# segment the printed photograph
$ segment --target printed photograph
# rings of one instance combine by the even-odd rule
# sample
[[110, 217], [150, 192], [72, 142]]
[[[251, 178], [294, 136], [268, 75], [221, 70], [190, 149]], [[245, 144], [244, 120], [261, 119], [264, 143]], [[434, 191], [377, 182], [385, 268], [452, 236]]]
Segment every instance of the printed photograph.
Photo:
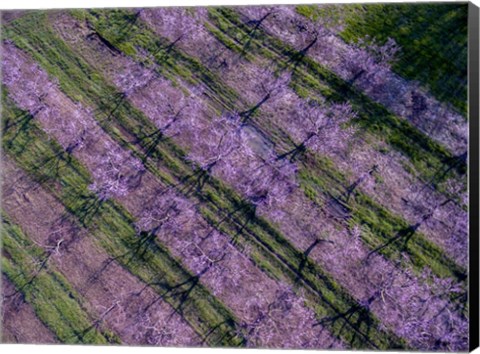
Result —
[[469, 122], [467, 93], [469, 4], [461, 3], [403, 3], [124, 8], [1, 11], [1, 343], [292, 349], [382, 350], [459, 352], [469, 350], [469, 207], [468, 170]]

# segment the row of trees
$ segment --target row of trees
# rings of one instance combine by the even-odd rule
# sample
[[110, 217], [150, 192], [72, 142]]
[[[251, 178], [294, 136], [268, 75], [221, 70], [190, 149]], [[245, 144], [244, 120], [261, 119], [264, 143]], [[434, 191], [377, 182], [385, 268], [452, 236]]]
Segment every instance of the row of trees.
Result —
[[37, 64], [32, 61], [9, 40], [4, 40], [2, 44], [2, 82], [9, 91], [9, 96], [17, 103], [20, 108], [25, 110], [34, 116], [46, 107], [44, 100], [49, 94], [53, 86], [56, 85], [55, 81], [51, 81], [48, 76]]
[[266, 8], [247, 7], [241, 11], [254, 22], [265, 18], [265, 12], [274, 14], [267, 17], [262, 26], [263, 30], [285, 41], [295, 48], [301, 54], [298, 58], [302, 58], [308, 53], [314, 59], [327, 67], [350, 83], [354, 84], [372, 98], [384, 105], [390, 110], [408, 120], [425, 133], [447, 147], [456, 155], [460, 155], [466, 150], [468, 126], [462, 116], [451, 106], [439, 102], [431, 95], [417, 82], [409, 81], [395, 74], [392, 67], [401, 56], [401, 48], [392, 37], [381, 43], [374, 38], [368, 36], [359, 39], [354, 43], [345, 43], [338, 34], [342, 26], [331, 26], [328, 17], [319, 18], [312, 22], [288, 7]]
[[[46, 72], [33, 62], [23, 53], [12, 44], [7, 42], [4, 46], [5, 54], [2, 61], [4, 72], [3, 82], [9, 90], [9, 95], [19, 107], [30, 112], [33, 117], [38, 120], [46, 132], [52, 136], [60, 143], [67, 153], [76, 155], [81, 154], [85, 157], [87, 164], [91, 169], [94, 181], [90, 187], [103, 200], [113, 197], [124, 196], [134, 187], [144, 170], [142, 163], [112, 141], [97, 123], [91, 110], [85, 108], [79, 103], [75, 103], [63, 94], [54, 80], [50, 80]], [[99, 155], [95, 156], [85, 150], [95, 151]]]
[[285, 198], [292, 189], [296, 187], [295, 177], [296, 167], [292, 162], [281, 160], [269, 149], [265, 150], [263, 140], [258, 140], [259, 136], [257, 131], [244, 123], [242, 117], [238, 114], [226, 114], [212, 119], [209, 125], [195, 131], [195, 143], [199, 146], [190, 152], [189, 158], [199, 164], [202, 169], [221, 178], [240, 192], [251, 203], [256, 206], [265, 205], [272, 205]]
[[248, 345], [254, 347], [274, 347], [309, 348], [333, 346], [339, 347], [339, 343], [321, 326], [315, 326], [316, 318], [312, 310], [305, 306], [305, 299], [286, 285], [277, 283], [255, 266], [249, 257], [248, 250], [241, 252], [233, 246], [229, 238], [208, 225], [198, 212], [192, 202], [179, 195], [172, 189], [164, 189], [155, 193], [144, 203], [145, 207], [136, 224], [140, 235], [154, 234], [195, 274], [197, 279], [211, 289], [212, 293], [230, 307], [240, 320], [239, 329], [248, 341]]
[[468, 321], [460, 304], [464, 303], [466, 295], [462, 286], [451, 279], [437, 277], [426, 267], [420, 277], [412, 270], [413, 266], [408, 256], [404, 253], [398, 261], [388, 261], [384, 257], [377, 255], [367, 258], [368, 251], [364, 247], [362, 239], [369, 230], [359, 225], [353, 225], [348, 234], [342, 234], [335, 238], [335, 245], [325, 245], [323, 262], [332, 274], [341, 274], [338, 278], [346, 287], [358, 289], [355, 294], [360, 306], [351, 310], [360, 312], [362, 308], [373, 312], [381, 319], [383, 324], [389, 328], [393, 329], [396, 334], [407, 339], [414, 347], [425, 348], [429, 350], [445, 350], [452, 351], [459, 350], [463, 347], [466, 340]]
[[96, 193], [101, 200], [105, 200], [111, 198], [116, 198], [125, 196], [139, 184], [142, 176], [145, 172], [145, 168], [140, 160], [134, 157], [128, 152], [124, 150], [117, 145], [103, 137], [102, 141], [103, 149], [100, 156], [95, 156], [91, 163], [91, 171], [94, 182], [88, 187]]

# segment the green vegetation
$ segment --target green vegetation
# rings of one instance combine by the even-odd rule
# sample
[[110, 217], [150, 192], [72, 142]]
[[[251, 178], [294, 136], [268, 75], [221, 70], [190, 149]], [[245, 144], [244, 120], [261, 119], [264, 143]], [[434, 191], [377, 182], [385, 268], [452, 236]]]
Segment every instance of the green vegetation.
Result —
[[[380, 249], [379, 252], [393, 261], [400, 260], [402, 251], [408, 255], [415, 270], [420, 274], [425, 267], [430, 268], [435, 275], [444, 278], [449, 277], [463, 283], [466, 278], [466, 270], [459, 266], [447, 256], [443, 250], [428, 239], [420, 232], [400, 217], [395, 215], [363, 193], [357, 190], [353, 191], [349, 199], [345, 197], [347, 182], [344, 178], [338, 183], [339, 176], [331, 177], [331, 169], [320, 158], [307, 154], [302, 162], [303, 166], [299, 173], [302, 188], [307, 196], [315, 202], [327, 200], [332, 197], [343, 200], [350, 210], [349, 214], [357, 224], [362, 225], [368, 232], [364, 233], [364, 241], [372, 249], [376, 249], [386, 244], [386, 247]], [[395, 242], [391, 242], [395, 237], [399, 237]]]
[[24, 234], [18, 226], [10, 222], [7, 216], [2, 215], [2, 241], [3, 245], [2, 264], [2, 271], [15, 286], [16, 290], [22, 294], [26, 302], [31, 304], [38, 317], [56, 336], [61, 342], [70, 343], [97, 344], [121, 343], [117, 335], [107, 330], [100, 329], [99, 323], [95, 324], [93, 320], [82, 307], [83, 300], [62, 275], [48, 262], [51, 254], [45, 251], [32, 243], [28, 236]]
[[[95, 240], [116, 260], [132, 273], [156, 290], [161, 297], [175, 308], [201, 337], [212, 346], [242, 346], [243, 340], [236, 332], [236, 320], [230, 312], [198, 282], [199, 278], [185, 271], [179, 261], [174, 259], [165, 248], [154, 239], [143, 239], [138, 236], [133, 226], [134, 219], [120, 206], [111, 201], [101, 202], [88, 188], [90, 181], [86, 170], [82, 167], [58, 145], [49, 139], [31, 119], [25, 124], [19, 124], [27, 114], [16, 109], [6, 98], [3, 103], [4, 120], [6, 128], [3, 133], [3, 146], [5, 153], [56, 197], [83, 227], [87, 227]], [[48, 162], [55, 161], [53, 165]]]
[[382, 4], [328, 5], [319, 7], [314, 5], [303, 5], [296, 7], [299, 13], [313, 20], [321, 19], [338, 23], [346, 23], [341, 35], [346, 42], [355, 42], [368, 36], [382, 44], [389, 38], [393, 38], [401, 48], [398, 60], [393, 66], [393, 70], [407, 79], [416, 80], [427, 87], [439, 100], [450, 103], [466, 117], [467, 107], [467, 3], [449, 4], [425, 3], [427, 4]]
[[[345, 83], [341, 83], [341, 87], [351, 94], [347, 100], [351, 103], [361, 100], [357, 107], [374, 111], [370, 114], [360, 113], [360, 117], [357, 121], [361, 126], [382, 136], [394, 146], [408, 152], [416, 167], [431, 174], [433, 170], [442, 168], [444, 162], [433, 156], [438, 155], [450, 156], [448, 152], [441, 146], [421, 133], [407, 122], [388, 113], [381, 105], [371, 102], [366, 96], [356, 93], [347, 87]], [[466, 271], [457, 265], [437, 246], [419, 232], [414, 232], [408, 237], [401, 237], [398, 242], [393, 242], [386, 247], [381, 249], [381, 253], [393, 260], [397, 259], [401, 252], [406, 252], [412, 259], [412, 263], [417, 271], [421, 271], [425, 266], [429, 266], [436, 275], [442, 277], [452, 277], [460, 281], [464, 281], [466, 277]], [[366, 244], [375, 249], [400, 233], [410, 231], [411, 226], [404, 220], [394, 215], [362, 193], [356, 191], [350, 207], [359, 223], [368, 226], [371, 232]], [[331, 195], [339, 195], [344, 192], [347, 185], [347, 181], [328, 159], [307, 153], [300, 155], [301, 167], [299, 173], [306, 195], [316, 202]], [[317, 79], [325, 70], [316, 63], [308, 61], [307, 68], [316, 73], [302, 72], [302, 77], [298, 76], [294, 85], [300, 86], [308, 92], [312, 92], [312, 87], [325, 95], [325, 89], [318, 85]], [[271, 127], [265, 128], [263, 123], [269, 120], [253, 118], [252, 123], [263, 132], [268, 134], [276, 129]], [[290, 145], [284, 138], [283, 141], [273, 140], [278, 147], [284, 145], [287, 152]], [[267, 48], [270, 41], [276, 41], [265, 36], [261, 39]], [[399, 248], [398, 245], [407, 240], [405, 247]], [[318, 190], [322, 191], [320, 195], [312, 193]], [[342, 95], [333, 93], [340, 100]], [[235, 23], [237, 27], [242, 27], [241, 23]], [[378, 213], [376, 217], [371, 217], [374, 213]], [[339, 79], [334, 80], [340, 84]], [[261, 37], [257, 32], [256, 37]]]
[[[292, 70], [292, 87], [302, 96], [314, 96], [320, 94], [330, 101], [337, 103], [348, 102], [357, 113], [359, 117], [354, 120], [354, 124], [388, 143], [391, 147], [405, 155], [415, 167], [418, 174], [426, 181], [430, 181], [445, 168], [452, 166], [452, 169], [439, 180], [435, 180], [435, 186], [445, 180], [466, 173], [466, 162], [460, 162], [442, 146], [417, 129], [407, 121], [394, 115], [381, 105], [374, 102], [330, 71], [311, 59], [288, 46], [279, 40], [266, 34], [259, 29], [252, 33], [252, 27], [242, 23], [233, 9], [223, 8], [211, 8], [209, 12], [211, 20], [223, 33], [240, 42], [241, 45], [249, 44], [249, 51], [265, 57], [272, 57], [278, 65], [278, 70]], [[237, 38], [242, 38], [242, 42]]]
[[[227, 189], [219, 182], [206, 176], [203, 188], [199, 191], [196, 187], [195, 171], [183, 160], [183, 155], [166, 139], [162, 139], [147, 159], [142, 153], [146, 148], [143, 137], [147, 136], [154, 129], [153, 124], [125, 101], [115, 109], [115, 119], [102, 125], [121, 145], [131, 149], [145, 162], [145, 166], [165, 183], [171, 183], [175, 180], [181, 181], [185, 186], [179, 190], [188, 195], [193, 192], [196, 197], [207, 204], [215, 218], [210, 221], [218, 228], [237, 238], [241, 236], [245, 242], [253, 242], [265, 264], [274, 272], [291, 281], [300, 279], [302, 284], [308, 291], [308, 297], [321, 319], [327, 314], [332, 317], [340, 316], [340, 320], [331, 323], [333, 333], [337, 333], [354, 346], [372, 348], [405, 347], [405, 343], [390, 333], [378, 330], [378, 323], [371, 314], [360, 309], [350, 316], [345, 315], [348, 311], [357, 308], [356, 301], [317, 266], [308, 260], [265, 221], [255, 217], [250, 206], [241, 201], [233, 192]], [[103, 248], [116, 257], [122, 254], [121, 250], [128, 254], [138, 241], [132, 234], [131, 219], [125, 211], [113, 219], [109, 216], [111, 203], [107, 202], [85, 212], [85, 204], [69, 206], [79, 200], [78, 195], [87, 195], [91, 201], [95, 198], [85, 191], [88, 182], [77, 180], [71, 187], [82, 186], [78, 191], [67, 194], [78, 197], [65, 204], [71, 213], [78, 215], [79, 220], [88, 220], [87, 226], [96, 225]], [[101, 91], [109, 89], [101, 82], [99, 74], [92, 71], [80, 58], [75, 56], [68, 47], [61, 47], [65, 53], [62, 71], [78, 75], [78, 65], [86, 74], [83, 80], [78, 82], [76, 86], [61, 85], [62, 89], [73, 98], [82, 93], [83, 104], [90, 103], [99, 108], [99, 116], [108, 116], [109, 108], [107, 100], [103, 100], [100, 108], [95, 100], [106, 95]], [[50, 50], [45, 50], [49, 42], [58, 40], [52, 33], [46, 31], [36, 40], [24, 46], [49, 72], [55, 72], [54, 61], [49, 60]], [[151, 281], [153, 269], [164, 269], [166, 265], [158, 264], [145, 256], [148, 261], [142, 262], [137, 266], [130, 260], [126, 263], [129, 270], [145, 281]], [[128, 131], [136, 135], [140, 148], [130, 143], [117, 132]], [[17, 22], [18, 30], [22, 30], [22, 38], [29, 38], [30, 33]], [[59, 72], [58, 81], [69, 80], [68, 76]], [[300, 275], [298, 269], [301, 264], [306, 264]], [[52, 50], [62, 44], [58, 43], [53, 46]], [[113, 91], [108, 97], [116, 97]], [[123, 210], [116, 206], [114, 211]], [[205, 305], [196, 309], [202, 311]], [[39, 159], [36, 155], [31, 161]], [[68, 63], [69, 58], [76, 59]], [[43, 142], [45, 138], [36, 140]], [[21, 166], [30, 171], [27, 166]], [[37, 53], [44, 53], [45, 57]], [[319, 296], [323, 301], [319, 302]]]

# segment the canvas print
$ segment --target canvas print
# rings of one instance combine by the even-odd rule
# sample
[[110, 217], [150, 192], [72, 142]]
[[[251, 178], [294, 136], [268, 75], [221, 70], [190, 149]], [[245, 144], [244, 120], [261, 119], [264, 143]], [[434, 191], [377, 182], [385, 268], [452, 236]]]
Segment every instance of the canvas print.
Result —
[[2, 11], [1, 71], [2, 102], [2, 238], [2, 342], [156, 346], [425, 351], [467, 351], [469, 347], [468, 248], [468, 153], [469, 135], [467, 105], [468, 3], [381, 4], [335, 4]]

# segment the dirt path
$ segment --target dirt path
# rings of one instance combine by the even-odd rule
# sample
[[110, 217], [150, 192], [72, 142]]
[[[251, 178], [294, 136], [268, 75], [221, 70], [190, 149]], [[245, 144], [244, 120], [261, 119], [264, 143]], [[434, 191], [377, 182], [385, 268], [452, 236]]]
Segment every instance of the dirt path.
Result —
[[3, 209], [13, 221], [19, 224], [32, 241], [46, 250], [58, 247], [58, 251], [48, 261], [62, 273], [85, 300], [83, 304], [93, 320], [101, 319], [105, 325], [119, 335], [124, 344], [147, 344], [167, 346], [171, 345], [184, 346], [198, 345], [200, 341], [194, 332], [170, 306], [158, 298], [158, 294], [137, 279], [106, 254], [85, 231], [68, 221], [66, 210], [47, 192], [27, 176], [7, 158], [3, 160]]

